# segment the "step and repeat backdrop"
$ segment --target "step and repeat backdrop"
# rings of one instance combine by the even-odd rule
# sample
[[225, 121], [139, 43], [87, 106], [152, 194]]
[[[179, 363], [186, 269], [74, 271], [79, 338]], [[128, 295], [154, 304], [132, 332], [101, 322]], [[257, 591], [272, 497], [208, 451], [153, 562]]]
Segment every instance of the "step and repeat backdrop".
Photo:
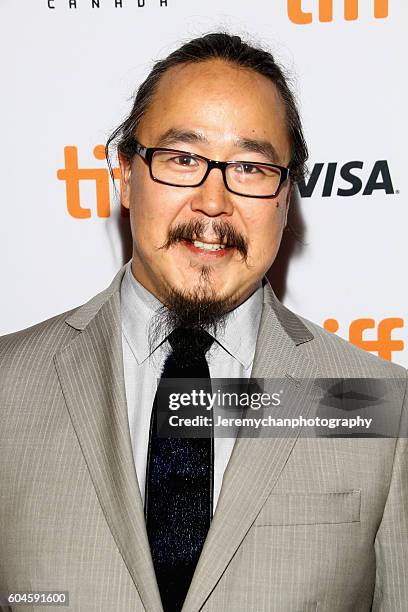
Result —
[[270, 278], [287, 307], [382, 358], [408, 366], [407, 259], [408, 232], [406, 143], [408, 99], [405, 72], [407, 4], [401, 0], [125, 0], [0, 0], [3, 69], [1, 105], [1, 153], [2, 193], [0, 254], [2, 287], [0, 334], [17, 331], [82, 303], [108, 285], [116, 271], [131, 256], [128, 221], [111, 184], [104, 155], [105, 139], [129, 112], [134, 91], [156, 61], [188, 39], [215, 30], [226, 30], [268, 47], [288, 72], [299, 101], [310, 152], [309, 176], [295, 191], [291, 223], [299, 237], [285, 248], [290, 255], [271, 271]]

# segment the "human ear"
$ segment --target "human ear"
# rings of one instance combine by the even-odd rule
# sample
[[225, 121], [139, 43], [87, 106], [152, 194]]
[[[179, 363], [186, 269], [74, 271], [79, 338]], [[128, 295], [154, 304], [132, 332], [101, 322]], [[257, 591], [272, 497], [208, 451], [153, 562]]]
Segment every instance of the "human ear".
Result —
[[118, 156], [121, 175], [121, 205], [129, 210], [130, 204], [130, 189], [131, 167], [131, 161], [125, 157], [123, 153], [118, 152]]

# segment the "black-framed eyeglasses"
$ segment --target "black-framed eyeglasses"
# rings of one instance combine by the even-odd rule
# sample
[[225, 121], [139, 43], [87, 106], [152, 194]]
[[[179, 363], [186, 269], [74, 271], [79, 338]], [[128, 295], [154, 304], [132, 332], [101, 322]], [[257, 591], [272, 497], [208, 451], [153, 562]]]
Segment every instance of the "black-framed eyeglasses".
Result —
[[229, 191], [240, 196], [256, 198], [270, 198], [275, 196], [290, 173], [290, 169], [271, 163], [264, 163], [248, 161], [216, 161], [197, 154], [181, 150], [153, 147], [147, 148], [134, 139], [131, 149], [146, 161], [148, 165], [152, 180], [167, 185], [177, 187], [198, 187], [203, 184], [212, 169], [217, 168], [221, 170], [225, 187]]

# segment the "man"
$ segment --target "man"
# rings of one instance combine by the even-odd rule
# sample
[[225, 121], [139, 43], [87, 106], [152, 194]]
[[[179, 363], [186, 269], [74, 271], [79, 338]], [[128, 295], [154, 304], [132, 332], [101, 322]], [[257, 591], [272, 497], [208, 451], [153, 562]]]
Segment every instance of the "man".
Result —
[[[408, 481], [404, 399], [406, 371], [363, 352], [288, 310], [278, 301], [264, 276], [275, 259], [286, 223], [292, 186], [303, 174], [307, 151], [296, 106], [284, 77], [271, 55], [227, 34], [219, 33], [191, 41], [157, 64], [139, 90], [129, 118], [115, 131], [122, 174], [122, 202], [130, 211], [134, 255], [104, 291], [79, 308], [1, 339], [1, 433], [0, 591], [69, 591], [69, 610], [182, 611], [391, 612], [408, 610]], [[308, 415], [324, 403], [317, 380], [387, 380], [394, 390], [389, 414], [401, 422], [397, 437], [310, 439], [297, 430], [289, 435], [235, 436], [188, 439], [158, 435], [158, 392], [166, 382], [199, 379], [204, 386], [209, 378], [285, 380], [292, 398], [291, 415]], [[371, 402], [381, 408], [386, 403], [380, 395]], [[331, 402], [348, 396], [334, 393]]]

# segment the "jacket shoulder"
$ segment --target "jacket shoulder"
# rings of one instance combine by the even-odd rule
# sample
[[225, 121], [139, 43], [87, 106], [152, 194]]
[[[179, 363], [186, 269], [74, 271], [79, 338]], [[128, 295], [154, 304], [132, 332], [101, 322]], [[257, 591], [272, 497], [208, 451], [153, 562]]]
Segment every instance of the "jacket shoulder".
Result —
[[309, 356], [319, 362], [320, 368], [330, 377], [333, 367], [340, 376], [363, 377], [406, 378], [406, 369], [402, 366], [379, 357], [355, 345], [334, 333], [328, 331], [317, 324], [303, 317], [296, 315], [313, 335], [313, 341], [304, 344], [303, 349]]
[[19, 364], [20, 372], [23, 363], [31, 358], [39, 359], [52, 357], [57, 351], [78, 334], [78, 332], [85, 328], [103, 306], [114, 294], [118, 294], [122, 277], [125, 271], [125, 265], [117, 273], [109, 286], [90, 298], [87, 302], [22, 330], [5, 335], [0, 337], [0, 366], [4, 365], [5, 361], [22, 360]]
[[37, 359], [45, 360], [49, 357], [53, 356], [57, 350], [73, 337], [77, 332], [67, 325], [65, 320], [78, 309], [76, 308], [59, 314], [26, 328], [0, 337], [0, 367], [16, 365], [21, 372], [27, 362], [29, 362], [33, 359]]

